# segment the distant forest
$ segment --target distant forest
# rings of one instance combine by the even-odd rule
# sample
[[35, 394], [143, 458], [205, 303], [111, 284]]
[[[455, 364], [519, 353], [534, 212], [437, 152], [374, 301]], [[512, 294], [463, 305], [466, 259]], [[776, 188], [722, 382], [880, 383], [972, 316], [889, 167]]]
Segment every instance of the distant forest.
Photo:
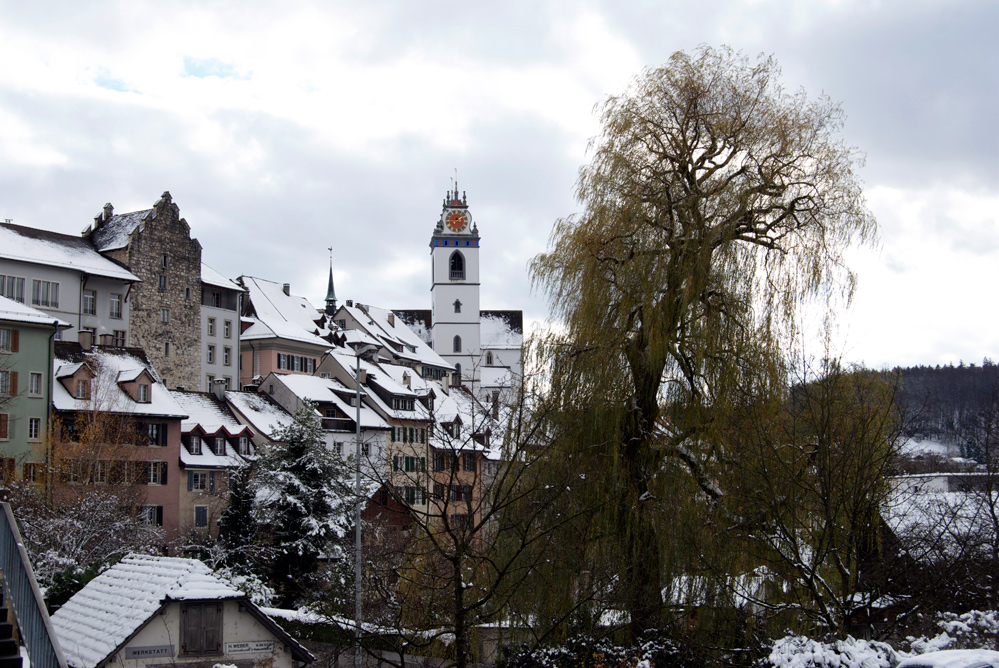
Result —
[[905, 435], [932, 439], [961, 446], [964, 456], [973, 459], [981, 459], [981, 454], [976, 444], [984, 427], [999, 416], [999, 367], [989, 357], [980, 365], [923, 366], [894, 369], [900, 383], [898, 403], [907, 426]]

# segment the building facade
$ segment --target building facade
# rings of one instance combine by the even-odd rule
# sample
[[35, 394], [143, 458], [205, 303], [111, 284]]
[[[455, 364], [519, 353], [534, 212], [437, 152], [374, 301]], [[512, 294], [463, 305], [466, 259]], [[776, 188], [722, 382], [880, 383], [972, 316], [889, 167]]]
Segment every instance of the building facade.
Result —
[[130, 306], [131, 323], [130, 344], [143, 349], [167, 387], [202, 388], [201, 358], [202, 250], [199, 241], [191, 237], [190, 225], [182, 217], [169, 192], [165, 192], [151, 209], [115, 215], [111, 204], [107, 204], [84, 235], [100, 253], [122, 265], [139, 278], [127, 296]]
[[0, 296], [0, 477], [6, 481], [18, 479], [43, 485], [51, 459], [46, 437], [50, 420], [53, 344], [55, 336], [70, 325], [43, 312]]

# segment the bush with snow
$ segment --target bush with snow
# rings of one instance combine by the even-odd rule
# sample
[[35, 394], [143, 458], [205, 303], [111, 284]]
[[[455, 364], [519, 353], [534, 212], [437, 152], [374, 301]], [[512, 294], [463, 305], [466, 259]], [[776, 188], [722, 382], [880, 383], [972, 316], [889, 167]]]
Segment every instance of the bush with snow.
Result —
[[790, 636], [776, 641], [764, 665], [776, 668], [891, 668], [899, 662], [900, 658], [893, 648], [885, 643], [849, 638], [828, 643], [814, 640], [800, 636]]

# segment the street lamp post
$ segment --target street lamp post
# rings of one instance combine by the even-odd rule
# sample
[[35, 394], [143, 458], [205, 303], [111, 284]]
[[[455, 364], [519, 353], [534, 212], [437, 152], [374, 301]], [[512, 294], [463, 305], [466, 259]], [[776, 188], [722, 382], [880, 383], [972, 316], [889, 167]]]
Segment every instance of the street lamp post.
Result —
[[361, 438], [361, 391], [360, 368], [361, 356], [377, 349], [375, 345], [366, 344], [358, 346], [355, 350], [356, 364], [355, 380], [356, 384], [356, 426], [355, 471], [355, 641], [355, 668], [361, 668], [361, 646], [362, 630], [361, 626], [362, 612], [362, 560], [361, 520], [363, 500], [361, 490], [361, 455], [362, 451]]

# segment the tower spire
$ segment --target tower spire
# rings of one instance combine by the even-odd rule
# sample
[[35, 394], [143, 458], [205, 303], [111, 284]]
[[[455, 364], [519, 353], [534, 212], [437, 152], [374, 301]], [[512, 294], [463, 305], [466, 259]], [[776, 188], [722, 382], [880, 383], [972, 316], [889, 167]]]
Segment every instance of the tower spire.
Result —
[[325, 313], [330, 316], [335, 314], [337, 307], [337, 299], [335, 293], [332, 269], [332, 247], [328, 248], [330, 255], [330, 264], [328, 286], [327, 294], [325, 300], [326, 304]]

